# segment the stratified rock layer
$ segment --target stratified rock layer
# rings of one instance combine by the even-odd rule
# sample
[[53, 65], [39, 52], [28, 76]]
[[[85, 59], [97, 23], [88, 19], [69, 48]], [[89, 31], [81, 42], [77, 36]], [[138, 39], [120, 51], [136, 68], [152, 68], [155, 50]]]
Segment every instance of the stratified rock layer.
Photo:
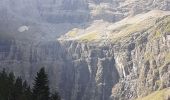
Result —
[[9, 39], [1, 39], [0, 44], [0, 69], [5, 68], [9, 71], [14, 71], [16, 76], [21, 76], [25, 79], [31, 84], [36, 73], [40, 67], [45, 67], [49, 75], [50, 85], [52, 87], [52, 91], [56, 89], [61, 93], [63, 99], [68, 100], [132, 100], [139, 97], [144, 96], [151, 93], [151, 92], [166, 88], [170, 86], [170, 71], [169, 66], [170, 56], [169, 52], [170, 48], [169, 19], [169, 15], [155, 21], [155, 26], [148, 29], [144, 31], [134, 33], [126, 37], [122, 38], [117, 41], [113, 43], [109, 42], [104, 43], [102, 42], [95, 42], [73, 41], [58, 41], [38, 42], [38, 43], [26, 41]]
[[[0, 49], [0, 69], [6, 68], [9, 71], [13, 71], [16, 76], [20, 76], [31, 84], [36, 73], [41, 67], [45, 67], [49, 76], [51, 91], [58, 90], [64, 100], [131, 100], [148, 95], [152, 92], [155, 91], [170, 87], [170, 21], [169, 12], [170, 8], [168, 0], [143, 0], [139, 1], [133, 0], [57, 0], [40, 0], [1, 0], [0, 3]], [[67, 33], [67, 34], [63, 36], [57, 42], [56, 37], [57, 35]]]

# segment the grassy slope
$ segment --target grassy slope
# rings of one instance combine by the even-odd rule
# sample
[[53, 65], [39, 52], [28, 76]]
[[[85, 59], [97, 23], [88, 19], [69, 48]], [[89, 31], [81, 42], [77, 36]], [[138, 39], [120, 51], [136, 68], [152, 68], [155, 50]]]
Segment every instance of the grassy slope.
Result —
[[[67, 37], [68, 35], [71, 39], [81, 41], [86, 41], [90, 42], [95, 41], [100, 41], [104, 39], [103, 37], [106, 33], [107, 35], [108, 39], [114, 42], [118, 40], [130, 37], [133, 33], [145, 31], [151, 28], [151, 27], [154, 29], [153, 27], [158, 19], [160, 19], [165, 16], [170, 15], [170, 12], [159, 11], [155, 10], [157, 11], [151, 11], [147, 13], [141, 14], [134, 16], [128, 17], [118, 22], [114, 23], [110, 23], [106, 24], [105, 22], [100, 21], [96, 23], [97, 22], [92, 23], [92, 25], [83, 31], [78, 29], [74, 29], [71, 31], [67, 33]], [[154, 38], [158, 38], [160, 36], [159, 32], [161, 31], [157, 30], [156, 35]], [[170, 30], [168, 26], [166, 30]], [[81, 34], [78, 33], [80, 32]]]
[[166, 100], [168, 96], [169, 94], [170, 96], [170, 89], [164, 89], [162, 90], [156, 91], [152, 93], [147, 96], [142, 98], [142, 97], [135, 100]]

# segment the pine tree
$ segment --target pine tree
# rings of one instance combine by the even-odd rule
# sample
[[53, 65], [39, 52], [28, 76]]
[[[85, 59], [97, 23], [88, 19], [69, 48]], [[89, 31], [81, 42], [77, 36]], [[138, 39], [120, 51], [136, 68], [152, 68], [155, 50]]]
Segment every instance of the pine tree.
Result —
[[[49, 90], [48, 79], [47, 75], [44, 68], [42, 68], [37, 74], [37, 76], [36, 76], [33, 88], [34, 89], [32, 91], [30, 87], [25, 80], [24, 83], [20, 77], [15, 78], [14, 74], [12, 72], [8, 74], [7, 73], [5, 70], [5, 69], [1, 72], [0, 73], [0, 100], [62, 100], [57, 92], [54, 92], [54, 94], [50, 94]], [[32, 92], [33, 91], [33, 94]]]
[[[0, 100], [6, 100], [9, 98], [7, 97], [9, 93], [8, 94], [9, 89], [8, 91], [8, 86], [7, 81], [8, 77], [6, 72], [4, 68], [3, 70], [0, 74]], [[6, 87], [7, 87], [7, 88], [6, 89]]]
[[50, 92], [49, 91], [48, 80], [47, 73], [46, 73], [44, 68], [41, 68], [39, 72], [38, 72], [36, 77], [35, 80], [33, 88], [33, 100], [49, 100], [49, 96]]
[[61, 100], [61, 99], [58, 93], [56, 91], [55, 93], [51, 95], [50, 100]]
[[14, 91], [15, 93], [14, 87], [15, 77], [13, 72], [10, 72], [8, 78], [8, 94], [9, 92], [8, 96], [8, 100], [13, 100], [14, 98]]
[[31, 99], [32, 94], [30, 86], [27, 84], [27, 81], [24, 81], [23, 86], [23, 100], [31, 100], [32, 98]]
[[16, 80], [14, 87], [15, 92], [14, 93], [14, 100], [22, 100], [23, 91], [23, 87], [22, 84], [23, 83], [21, 78], [19, 76]]

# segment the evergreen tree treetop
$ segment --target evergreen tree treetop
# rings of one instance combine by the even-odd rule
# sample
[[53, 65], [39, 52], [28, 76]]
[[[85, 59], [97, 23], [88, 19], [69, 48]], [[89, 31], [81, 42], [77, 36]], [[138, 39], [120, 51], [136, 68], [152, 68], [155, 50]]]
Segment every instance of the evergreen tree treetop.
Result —
[[48, 76], [46, 72], [45, 73], [45, 68], [41, 68], [39, 72], [38, 72], [36, 77], [35, 78], [35, 82], [33, 88], [33, 99], [36, 100], [49, 100], [50, 91], [49, 90]]
[[34, 81], [33, 87], [31, 90], [29, 83], [28, 85], [27, 81], [23, 81], [21, 77], [16, 77], [16, 79], [13, 72], [12, 74], [12, 72], [8, 74], [5, 70], [5, 69], [2, 71], [0, 71], [0, 100], [62, 100], [57, 92], [50, 93], [48, 77], [48, 74], [46, 73], [44, 68], [41, 68], [39, 72], [38, 71]]

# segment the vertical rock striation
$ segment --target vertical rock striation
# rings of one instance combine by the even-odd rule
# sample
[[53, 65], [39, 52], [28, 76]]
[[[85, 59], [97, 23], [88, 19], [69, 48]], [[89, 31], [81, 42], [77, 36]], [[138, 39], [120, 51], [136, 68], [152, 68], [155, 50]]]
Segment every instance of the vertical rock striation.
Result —
[[[135, 0], [40, 0], [0, 0], [0, 11], [1, 15], [0, 22], [0, 69], [6, 68], [9, 71], [13, 71], [16, 76], [20, 76], [31, 84], [36, 73], [40, 67], [45, 67], [49, 75], [50, 85], [53, 91], [57, 89], [64, 100], [132, 100], [142, 96], [145, 96], [155, 91], [170, 87], [170, 18], [168, 15], [170, 8], [170, 2], [167, 0], [143, 0], [139, 1]], [[71, 35], [75, 35], [75, 39], [55, 41], [58, 34], [62, 34], [72, 29], [73, 27], [81, 30], [79, 34], [74, 33], [74, 30]], [[27, 30], [22, 32], [17, 31], [18, 28], [27, 27]], [[95, 27], [98, 23], [93, 25], [93, 22], [99, 22], [102, 26], [98, 28]], [[165, 10], [163, 11], [154, 11], [150, 13], [145, 13], [153, 10], [154, 9]], [[91, 40], [96, 39], [96, 36], [99, 41], [92, 41], [88, 42], [88, 39]], [[115, 28], [114, 25], [116, 24], [110, 25], [115, 22], [117, 22]], [[80, 41], [85, 38], [87, 41]], [[104, 39], [109, 37], [108, 41]], [[102, 20], [104, 21], [96, 21], [98, 20]]]

